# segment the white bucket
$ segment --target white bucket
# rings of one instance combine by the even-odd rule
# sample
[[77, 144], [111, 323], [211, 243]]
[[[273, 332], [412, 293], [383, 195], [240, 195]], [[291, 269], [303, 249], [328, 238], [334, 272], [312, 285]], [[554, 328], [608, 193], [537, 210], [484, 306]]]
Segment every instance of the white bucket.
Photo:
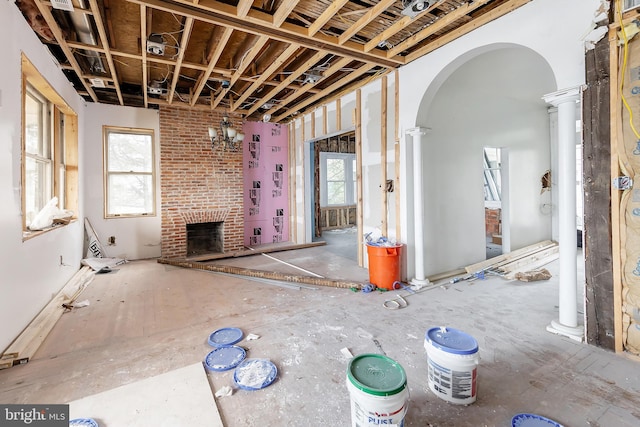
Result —
[[479, 362], [477, 341], [471, 336], [461, 331], [451, 328], [439, 327], [428, 330], [425, 337], [425, 347], [428, 359], [428, 385], [430, 390], [439, 397], [451, 403], [468, 405], [476, 401], [477, 394], [477, 369]]
[[355, 357], [350, 361], [347, 371], [347, 387], [350, 394], [352, 427], [360, 427], [384, 425], [402, 427], [404, 426], [404, 418], [407, 412], [409, 395], [406, 376], [405, 372], [401, 365], [386, 356], [379, 354], [363, 354]]

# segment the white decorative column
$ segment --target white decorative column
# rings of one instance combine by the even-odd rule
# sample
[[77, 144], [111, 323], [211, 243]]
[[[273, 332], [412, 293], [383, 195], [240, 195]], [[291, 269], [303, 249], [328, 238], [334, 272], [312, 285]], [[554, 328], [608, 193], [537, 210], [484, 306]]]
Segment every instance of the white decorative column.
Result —
[[410, 280], [410, 284], [421, 286], [430, 283], [425, 274], [425, 257], [424, 250], [425, 244], [424, 225], [423, 174], [422, 147], [422, 136], [426, 134], [430, 129], [422, 127], [415, 127], [405, 132], [412, 137], [413, 159], [413, 183], [414, 187], [413, 196], [415, 244], [415, 277]]
[[550, 332], [566, 336], [577, 341], [582, 341], [584, 337], [584, 327], [578, 324], [577, 301], [577, 235], [576, 212], [576, 102], [580, 98], [581, 87], [578, 86], [548, 94], [543, 97], [545, 101], [558, 109], [558, 121], [557, 125], [558, 139], [558, 168], [556, 172], [558, 178], [559, 248], [559, 261], [560, 265], [559, 280], [559, 321], [552, 320], [546, 329]]

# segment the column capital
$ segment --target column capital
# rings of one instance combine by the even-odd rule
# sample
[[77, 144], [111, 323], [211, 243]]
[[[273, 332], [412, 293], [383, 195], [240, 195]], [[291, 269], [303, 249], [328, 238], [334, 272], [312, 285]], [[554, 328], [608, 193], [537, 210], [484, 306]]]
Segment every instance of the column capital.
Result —
[[569, 88], [566, 88], [561, 90], [544, 95], [542, 98], [544, 101], [556, 107], [560, 104], [568, 102], [574, 102], [580, 99], [580, 95], [583, 89], [583, 85], [580, 85]]
[[431, 131], [431, 128], [425, 127], [417, 127], [409, 129], [406, 130], [406, 134], [413, 136], [421, 135], [425, 135]]

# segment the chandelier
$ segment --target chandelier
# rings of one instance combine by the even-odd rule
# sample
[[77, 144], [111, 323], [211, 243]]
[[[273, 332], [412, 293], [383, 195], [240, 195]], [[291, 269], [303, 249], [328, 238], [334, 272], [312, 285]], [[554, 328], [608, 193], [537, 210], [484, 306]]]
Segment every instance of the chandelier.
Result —
[[219, 132], [215, 127], [209, 127], [208, 131], [212, 146], [212, 150], [232, 151], [234, 152], [239, 151], [245, 136], [242, 132], [238, 132], [233, 126], [228, 117], [225, 115], [220, 123], [220, 128]]

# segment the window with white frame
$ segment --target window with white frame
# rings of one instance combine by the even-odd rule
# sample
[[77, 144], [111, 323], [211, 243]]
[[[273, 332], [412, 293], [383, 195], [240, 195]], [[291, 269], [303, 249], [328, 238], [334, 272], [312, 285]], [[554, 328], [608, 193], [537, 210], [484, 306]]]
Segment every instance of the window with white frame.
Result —
[[28, 227], [33, 219], [53, 196], [54, 191], [53, 184], [53, 149], [51, 106], [47, 99], [31, 86], [27, 84], [24, 105], [24, 134], [25, 146], [24, 168], [25, 172], [24, 191], [25, 215], [25, 226]]
[[154, 130], [121, 128], [104, 126], [105, 156], [105, 217], [140, 216], [155, 215], [155, 173], [154, 150]]
[[71, 212], [71, 217], [65, 219], [70, 221], [77, 218], [78, 200], [78, 159], [77, 152], [78, 130], [78, 116], [39, 72], [24, 54], [21, 58], [22, 76], [22, 111], [23, 115], [22, 144], [22, 179], [21, 184], [23, 221], [22, 219], [23, 239], [27, 240], [67, 222], [57, 222], [49, 227], [38, 227], [31, 229], [34, 219], [47, 204], [57, 199], [55, 207], [66, 212]]
[[320, 190], [321, 207], [336, 206], [346, 206], [355, 204], [356, 186], [356, 161], [355, 154], [324, 152], [320, 152], [320, 179], [321, 181]]

